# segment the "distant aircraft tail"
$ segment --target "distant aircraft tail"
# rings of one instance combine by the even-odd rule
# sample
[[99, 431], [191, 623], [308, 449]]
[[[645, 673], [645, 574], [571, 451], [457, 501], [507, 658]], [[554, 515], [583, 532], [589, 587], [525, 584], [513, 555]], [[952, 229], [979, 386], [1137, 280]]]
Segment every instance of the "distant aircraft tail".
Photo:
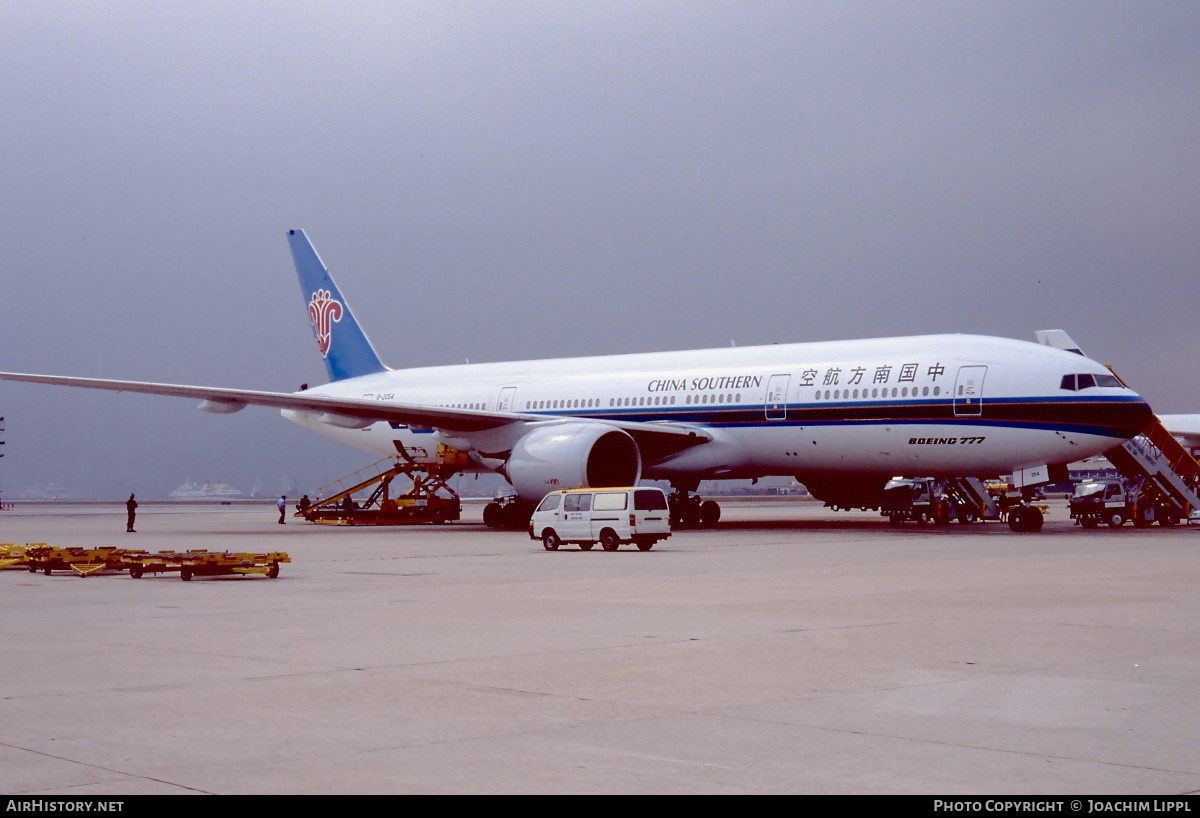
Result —
[[315, 337], [331, 381], [386, 371], [387, 367], [382, 363], [350, 310], [349, 306], [303, 230], [296, 229], [288, 231], [288, 240]]

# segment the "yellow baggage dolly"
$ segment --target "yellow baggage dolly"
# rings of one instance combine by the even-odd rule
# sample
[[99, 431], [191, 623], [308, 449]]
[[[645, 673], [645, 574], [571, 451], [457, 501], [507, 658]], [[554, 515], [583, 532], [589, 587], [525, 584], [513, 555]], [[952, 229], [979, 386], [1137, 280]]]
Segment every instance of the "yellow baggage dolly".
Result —
[[126, 552], [123, 557], [123, 567], [127, 567], [131, 578], [138, 579], [148, 573], [178, 572], [182, 581], [189, 581], [196, 576], [243, 575], [260, 574], [269, 578], [278, 578], [280, 564], [292, 561], [286, 552], [271, 552], [262, 554], [229, 552], [209, 552], [205, 550], [193, 550], [185, 552]]
[[115, 547], [88, 548], [78, 547], [59, 547], [42, 544], [30, 544], [25, 550], [28, 569], [32, 574], [41, 571], [48, 576], [55, 570], [70, 570], [82, 577], [90, 576], [105, 570], [124, 570], [123, 550]]
[[44, 545], [44, 543], [28, 544], [24, 546], [20, 546], [10, 543], [0, 543], [0, 569], [12, 568], [17, 569], [25, 568], [27, 559], [26, 550], [32, 545]]

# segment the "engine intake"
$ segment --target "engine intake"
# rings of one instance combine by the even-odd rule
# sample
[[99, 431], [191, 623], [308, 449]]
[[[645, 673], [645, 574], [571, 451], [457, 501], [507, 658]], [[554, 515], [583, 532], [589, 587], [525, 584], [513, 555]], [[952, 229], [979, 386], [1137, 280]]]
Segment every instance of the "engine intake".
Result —
[[582, 422], [563, 422], [536, 428], [521, 437], [514, 446], [504, 468], [505, 475], [523, 500], [537, 502], [548, 492], [563, 488], [633, 486], [641, 477], [641, 456], [636, 441], [625, 431], [596, 423]]

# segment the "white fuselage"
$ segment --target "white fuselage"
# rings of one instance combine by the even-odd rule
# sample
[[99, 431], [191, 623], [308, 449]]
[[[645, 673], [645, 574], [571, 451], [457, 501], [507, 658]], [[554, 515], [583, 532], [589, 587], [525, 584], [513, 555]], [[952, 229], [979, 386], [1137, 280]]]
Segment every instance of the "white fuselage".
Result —
[[[1063, 389], [1063, 377], [1081, 372], [1111, 378], [1105, 367], [1080, 355], [1027, 342], [971, 335], [941, 335], [407, 369], [348, 379], [312, 389], [310, 394], [446, 407], [609, 422], [664, 422], [705, 428], [711, 440], [643, 463], [643, 475], [654, 479], [688, 475], [708, 478], [827, 474], [990, 475], [1050, 463], [1066, 463], [1106, 451], [1138, 431], [1149, 410], [1133, 391], [1121, 385]], [[534, 420], [496, 431], [454, 434], [377, 422], [362, 429], [346, 429], [320, 421], [316, 414], [284, 409], [287, 418], [367, 451], [395, 455], [398, 444], [432, 459], [438, 442], [474, 452], [504, 451]]]

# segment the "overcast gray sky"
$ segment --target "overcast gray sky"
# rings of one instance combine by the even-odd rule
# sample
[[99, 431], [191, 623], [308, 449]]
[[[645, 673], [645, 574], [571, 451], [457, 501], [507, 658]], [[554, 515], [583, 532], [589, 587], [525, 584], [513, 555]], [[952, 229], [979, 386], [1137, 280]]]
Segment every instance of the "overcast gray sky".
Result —
[[[6, 309], [0, 327], [0, 369], [281, 390], [324, 379], [285, 241], [287, 228], [306, 228], [385, 361], [400, 366], [944, 332], [974, 332], [1029, 339], [1037, 329], [1065, 327], [1091, 356], [1112, 365], [1162, 412], [1198, 412], [1195, 279], [1200, 265], [1200, 5], [1196, 2], [665, 2], [324, 2], [10, 1], [0, 4], [0, 186], [0, 248]], [[0, 487], [8, 498], [35, 484], [58, 481], [80, 496], [163, 496], [186, 479], [277, 489], [284, 474], [306, 489], [370, 460], [259, 408], [228, 417], [195, 412], [194, 401], [2, 383], [0, 411], [8, 420]]]

